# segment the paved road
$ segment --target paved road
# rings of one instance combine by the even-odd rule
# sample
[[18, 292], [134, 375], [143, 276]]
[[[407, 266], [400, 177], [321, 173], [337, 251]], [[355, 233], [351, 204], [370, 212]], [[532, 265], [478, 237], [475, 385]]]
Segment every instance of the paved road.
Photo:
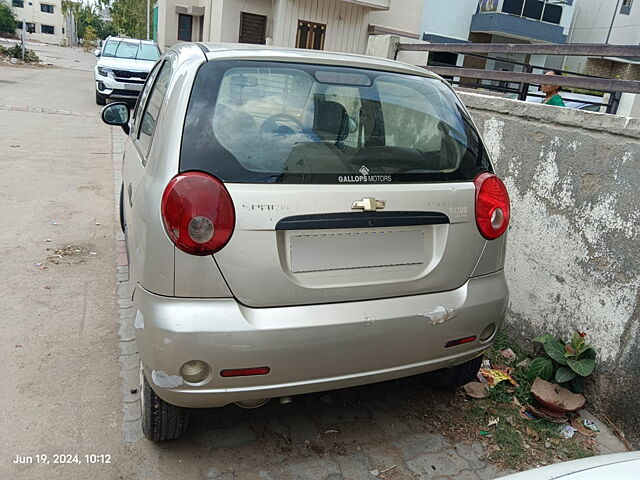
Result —
[[[423, 420], [421, 412], [446, 408], [447, 395], [434, 395], [416, 378], [345, 390], [296, 397], [292, 404], [280, 405], [275, 401], [262, 408], [248, 411], [232, 406], [221, 409], [194, 411], [189, 434], [177, 441], [157, 446], [141, 438], [136, 378], [137, 353], [132, 329], [125, 260], [115, 215], [115, 194], [119, 189], [119, 164], [122, 134], [103, 125], [98, 118], [99, 109], [94, 103], [91, 55], [76, 50], [45, 47], [65, 68], [0, 66], [0, 204], [4, 219], [0, 235], [1, 298], [5, 300], [0, 329], [3, 384], [0, 400], [3, 409], [0, 440], [0, 479], [207, 479], [211, 480], [364, 479], [491, 479], [499, 472], [479, 459], [483, 454], [481, 444], [452, 444]], [[53, 464], [56, 454], [75, 454], [83, 464]], [[86, 454], [109, 454], [109, 463], [87, 464]], [[31, 457], [32, 464], [13, 465], [16, 456]]]

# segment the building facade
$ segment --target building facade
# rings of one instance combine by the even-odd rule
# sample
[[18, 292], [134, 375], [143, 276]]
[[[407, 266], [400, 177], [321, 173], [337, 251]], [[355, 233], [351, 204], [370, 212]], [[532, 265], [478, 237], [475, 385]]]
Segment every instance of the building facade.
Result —
[[61, 45], [66, 44], [65, 18], [62, 13], [61, 0], [11, 0], [11, 4], [18, 20], [18, 28], [15, 32], [19, 35], [24, 34], [26, 40], [36, 40], [45, 43]]
[[[579, 0], [576, 6], [576, 14], [574, 24], [569, 36], [569, 43], [584, 43], [626, 45], [640, 45], [640, 0], [612, 0], [608, 1], [594, 0]], [[574, 57], [567, 59], [565, 66], [569, 69], [603, 77], [616, 78], [631, 80], [640, 80], [640, 59], [600, 58]]]
[[[422, 40], [439, 43], [464, 42], [493, 43], [566, 43], [574, 17], [574, 0], [457, 0], [453, 2], [446, 0], [425, 0], [422, 23]], [[442, 64], [460, 65], [497, 70], [520, 70], [517, 65], [507, 61], [475, 59], [470, 57], [463, 59], [461, 55], [449, 54], [434, 54], [431, 59]], [[490, 55], [512, 61], [527, 63], [546, 68], [561, 68], [564, 58], [557, 57], [513, 55], [509, 56]]]
[[275, 46], [305, 48], [365, 54], [369, 31], [390, 32], [413, 38], [419, 37], [423, 0], [171, 0], [157, 0], [154, 16], [154, 37], [163, 49], [181, 41], [228, 42], [267, 44]]

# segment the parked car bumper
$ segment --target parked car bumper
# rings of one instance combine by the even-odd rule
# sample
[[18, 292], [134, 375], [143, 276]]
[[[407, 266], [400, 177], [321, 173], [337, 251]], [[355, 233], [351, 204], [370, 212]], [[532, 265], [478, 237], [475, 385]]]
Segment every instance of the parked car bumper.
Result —
[[96, 90], [102, 97], [106, 98], [127, 100], [136, 100], [140, 93], [143, 87], [143, 83], [128, 83], [119, 81], [109, 77], [97, 76], [96, 79]]
[[[293, 395], [384, 381], [457, 365], [480, 355], [487, 349], [494, 337], [446, 348], [445, 342], [482, 333], [491, 323], [499, 330], [506, 311], [508, 292], [504, 272], [500, 272], [472, 279], [456, 290], [415, 296], [333, 304], [274, 308], [249, 308], [232, 299], [184, 299], [154, 295], [138, 285], [134, 294], [136, 337], [145, 374], [155, 392], [168, 403], [185, 407], [208, 407], [221, 406], [234, 402]], [[210, 367], [209, 377], [197, 385], [186, 383], [180, 375], [182, 364], [193, 360], [201, 360]], [[221, 370], [269, 366], [270, 372], [266, 375], [225, 378], [221, 376]]]

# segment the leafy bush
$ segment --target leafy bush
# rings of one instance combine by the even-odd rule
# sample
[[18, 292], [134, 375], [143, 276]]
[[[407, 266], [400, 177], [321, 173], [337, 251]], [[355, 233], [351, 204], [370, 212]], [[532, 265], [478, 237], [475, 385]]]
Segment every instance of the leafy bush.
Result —
[[595, 367], [596, 351], [585, 340], [586, 334], [579, 332], [575, 332], [570, 342], [566, 344], [552, 335], [546, 334], [534, 339], [534, 341], [542, 344], [546, 356], [537, 358], [532, 361], [528, 371], [528, 378], [532, 380], [538, 377], [548, 381], [554, 381], [578, 394], [584, 391], [584, 379], [593, 373]]
[[95, 45], [97, 38], [95, 29], [91, 26], [86, 26], [83, 39], [83, 47], [85, 51], [89, 51], [96, 47]]
[[[12, 47], [6, 47], [0, 46], [0, 56], [4, 56], [18, 59], [22, 59], [22, 50], [21, 45], [17, 44]], [[39, 57], [33, 50], [25, 49], [24, 61], [28, 63], [39, 63], [40, 61]]]

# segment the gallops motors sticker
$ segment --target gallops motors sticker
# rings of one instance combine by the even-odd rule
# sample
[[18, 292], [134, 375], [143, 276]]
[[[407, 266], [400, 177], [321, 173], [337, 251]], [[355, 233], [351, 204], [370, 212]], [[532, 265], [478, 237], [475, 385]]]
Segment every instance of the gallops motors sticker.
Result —
[[363, 165], [359, 170], [362, 175], [356, 175], [338, 176], [338, 181], [341, 183], [351, 183], [374, 182], [391, 182], [392, 180], [391, 175], [369, 175], [370, 171], [367, 167]]

